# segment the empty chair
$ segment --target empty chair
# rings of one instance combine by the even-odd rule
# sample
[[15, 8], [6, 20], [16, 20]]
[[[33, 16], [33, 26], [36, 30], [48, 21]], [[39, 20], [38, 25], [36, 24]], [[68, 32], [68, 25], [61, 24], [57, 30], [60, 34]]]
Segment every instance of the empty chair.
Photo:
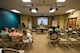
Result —
[[69, 38], [71, 37], [72, 33], [72, 31], [68, 31], [67, 33]]
[[68, 37], [67, 33], [60, 33], [59, 40], [59, 44], [68, 44]]
[[80, 31], [77, 31], [78, 35], [79, 35], [78, 40], [80, 40]]
[[48, 29], [48, 33], [50, 36], [53, 32], [53, 29], [51, 28]]
[[78, 38], [79, 36], [77, 32], [75, 31], [73, 31], [71, 36], [70, 39], [71, 43], [78, 43]]
[[58, 35], [55, 33], [54, 33], [50, 35], [50, 39], [51, 43], [55, 44], [56, 42], [57, 44], [58, 39]]

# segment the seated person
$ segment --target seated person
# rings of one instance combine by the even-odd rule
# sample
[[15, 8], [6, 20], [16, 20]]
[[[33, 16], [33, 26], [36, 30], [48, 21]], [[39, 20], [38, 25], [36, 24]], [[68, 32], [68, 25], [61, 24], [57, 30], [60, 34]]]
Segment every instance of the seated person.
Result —
[[75, 28], [78, 32], [80, 28], [79, 29], [79, 25], [78, 24]]
[[64, 30], [67, 34], [68, 30], [67, 29]]
[[23, 31], [22, 41], [27, 43], [32, 42], [32, 35], [30, 33], [29, 34], [25, 28]]
[[6, 27], [5, 26], [1, 32], [1, 35], [4, 36], [5, 35], [9, 35], [8, 28]]
[[58, 28], [55, 28], [56, 33], [58, 34], [60, 31], [61, 30], [59, 26], [56, 27]]
[[29, 38], [30, 42], [33, 42], [33, 38], [31, 34], [32, 33], [27, 33], [27, 35]]
[[69, 26], [68, 31], [69, 32], [73, 30], [71, 26]]
[[22, 35], [23, 34], [18, 33], [15, 28], [11, 28], [11, 32], [10, 32], [9, 36], [15, 36], [19, 38], [20, 40]]
[[6, 40], [7, 41], [11, 41], [11, 37], [10, 39], [8, 29], [7, 27], [4, 27], [1, 33], [1, 38]]

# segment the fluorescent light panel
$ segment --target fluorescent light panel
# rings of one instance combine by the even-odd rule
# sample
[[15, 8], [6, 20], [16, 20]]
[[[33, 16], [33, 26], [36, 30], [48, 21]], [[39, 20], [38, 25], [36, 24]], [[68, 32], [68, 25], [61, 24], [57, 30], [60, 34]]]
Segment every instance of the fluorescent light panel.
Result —
[[20, 11], [16, 10], [11, 10], [11, 11], [16, 13], [20, 13]]
[[58, 0], [55, 2], [65, 2], [67, 0]]
[[37, 10], [35, 9], [31, 9], [32, 14], [33, 13], [37, 13]]
[[49, 11], [49, 13], [53, 13], [57, 10], [55, 9], [53, 9]]
[[75, 9], [71, 9], [67, 11], [65, 12], [68, 13], [75, 11]]
[[31, 2], [31, 0], [21, 0], [24, 2]]

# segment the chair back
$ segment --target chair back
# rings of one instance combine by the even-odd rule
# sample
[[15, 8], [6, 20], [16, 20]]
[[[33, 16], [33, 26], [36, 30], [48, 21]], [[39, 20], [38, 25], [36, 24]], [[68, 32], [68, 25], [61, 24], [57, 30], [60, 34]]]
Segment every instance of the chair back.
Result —
[[53, 40], [57, 40], [58, 39], [58, 35], [55, 33], [54, 33], [50, 35], [50, 39]]
[[60, 33], [60, 36], [59, 37], [64, 39], [68, 39], [68, 37], [67, 33]]
[[16, 36], [11, 36], [12, 41], [15, 42], [20, 42], [21, 41], [20, 37]]
[[19, 53], [18, 50], [9, 48], [4, 48], [2, 51], [2, 53]]
[[3, 41], [7, 42], [11, 41], [11, 39], [9, 35], [3, 35], [1, 36], [2, 40]]
[[73, 33], [71, 36], [71, 38], [73, 38], [77, 39], [79, 36], [80, 35], [76, 32], [77, 33]]
[[22, 35], [22, 40], [26, 40], [30, 38], [29, 37], [25, 35]]

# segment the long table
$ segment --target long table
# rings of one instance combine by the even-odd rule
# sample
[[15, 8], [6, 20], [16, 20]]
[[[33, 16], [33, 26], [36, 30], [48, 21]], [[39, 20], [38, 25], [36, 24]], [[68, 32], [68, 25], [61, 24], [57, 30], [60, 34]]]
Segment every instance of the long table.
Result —
[[45, 29], [47, 32], [48, 28], [36, 28], [36, 33], [39, 29], [41, 32], [42, 34]]

